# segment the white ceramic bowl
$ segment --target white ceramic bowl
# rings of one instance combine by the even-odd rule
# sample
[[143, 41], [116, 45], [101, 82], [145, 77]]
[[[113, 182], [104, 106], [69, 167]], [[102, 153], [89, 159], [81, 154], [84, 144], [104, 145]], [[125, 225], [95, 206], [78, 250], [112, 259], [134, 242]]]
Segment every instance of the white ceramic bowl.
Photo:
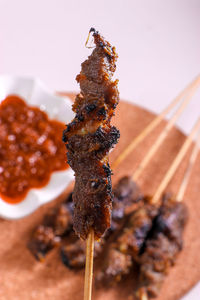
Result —
[[[9, 76], [0, 76], [0, 102], [9, 94], [14, 94], [21, 97], [30, 105], [39, 107], [47, 113], [50, 119], [54, 119], [66, 123], [70, 122], [73, 117], [73, 113], [71, 109], [71, 103], [69, 98], [56, 96], [53, 92], [48, 91], [41, 81], [37, 79]], [[17, 219], [25, 216], [31, 213], [40, 206], [58, 197], [66, 188], [73, 178], [73, 173], [70, 168], [64, 171], [57, 171], [52, 173], [49, 183], [45, 187], [36, 189], [31, 189], [24, 200], [17, 204], [8, 204], [0, 198], [0, 216], [7, 219]]]

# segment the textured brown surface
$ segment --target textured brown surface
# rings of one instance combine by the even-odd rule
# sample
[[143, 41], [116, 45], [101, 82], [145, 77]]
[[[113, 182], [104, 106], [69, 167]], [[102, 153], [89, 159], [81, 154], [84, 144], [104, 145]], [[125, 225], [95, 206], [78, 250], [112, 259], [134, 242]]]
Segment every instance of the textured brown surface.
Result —
[[[62, 199], [61, 198], [49, 204], [42, 207], [32, 214], [21, 220], [15, 221], [10, 221], [0, 220], [0, 300], [54, 300], [58, 299], [69, 300], [79, 300], [83, 298], [83, 271], [75, 272], [68, 270], [60, 261], [58, 249], [54, 249], [48, 256], [44, 263], [37, 262], [32, 256], [26, 246], [28, 240], [32, 231], [50, 207]], [[185, 200], [189, 208], [190, 219], [185, 232], [185, 247], [178, 259], [176, 265], [171, 271], [165, 282], [160, 295], [159, 300], [173, 300], [178, 299], [190, 289], [200, 278], [200, 257], [199, 253], [200, 245], [200, 204], [199, 197], [200, 175], [200, 154], [193, 170], [191, 180], [185, 196]], [[139, 183], [146, 192], [153, 193], [158, 185], [160, 181], [179, 149], [185, 138], [183, 134], [178, 130], [174, 128], [165, 142], [139, 180]], [[151, 121], [154, 115], [143, 109], [123, 102], [121, 102], [116, 114], [115, 123], [121, 132], [121, 138], [118, 145], [111, 155], [112, 161], [128, 143], [135, 136]], [[134, 152], [127, 160], [114, 171], [113, 182], [125, 174], [131, 174], [152, 143], [163, 127], [164, 121]], [[134, 278], [129, 278], [124, 282], [114, 288], [107, 290], [94, 290], [93, 295], [93, 299], [98, 300], [110, 300], [135, 299], [133, 298], [128, 298], [135, 284]], [[170, 184], [168, 190], [175, 193], [178, 189], [186, 166], [189, 153], [183, 161], [174, 179]]]

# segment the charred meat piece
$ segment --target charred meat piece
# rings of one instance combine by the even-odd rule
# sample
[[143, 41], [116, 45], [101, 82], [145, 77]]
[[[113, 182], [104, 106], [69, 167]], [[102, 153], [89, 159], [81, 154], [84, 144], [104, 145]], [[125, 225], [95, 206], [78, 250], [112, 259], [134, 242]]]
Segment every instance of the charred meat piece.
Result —
[[60, 237], [56, 236], [52, 228], [53, 227], [51, 227], [40, 225], [35, 231], [30, 242], [28, 246], [31, 251], [31, 252], [38, 260], [43, 261], [45, 256], [49, 251], [60, 243]]
[[107, 231], [103, 238], [107, 240], [112, 233], [120, 230], [124, 225], [125, 220], [127, 215], [130, 214], [131, 211], [135, 211], [141, 203], [143, 196], [137, 184], [133, 181], [131, 177], [127, 176], [123, 176], [117, 183], [114, 187], [113, 192], [114, 196], [113, 200], [112, 217], [111, 226]]
[[111, 285], [115, 284], [121, 280], [122, 276], [123, 276], [129, 273], [130, 268], [132, 264], [132, 260], [130, 255], [126, 255], [117, 250], [115, 246], [111, 244], [101, 269], [97, 274], [95, 280], [96, 280], [96, 284], [97, 286], [104, 285], [104, 286]]
[[75, 239], [77, 240], [72, 243], [70, 243], [65, 246], [64, 245], [61, 249], [61, 259], [64, 264], [65, 265], [70, 268], [75, 269], [80, 269], [84, 267], [85, 263], [85, 243], [80, 239]]
[[168, 200], [165, 196], [163, 199], [163, 203], [161, 207], [158, 215], [155, 220], [155, 223], [153, 232], [154, 236], [157, 232], [163, 232], [170, 240], [174, 240], [179, 246], [181, 250], [182, 246], [182, 233], [186, 224], [188, 217], [188, 211], [184, 203], [177, 202], [176, 200], [172, 198], [168, 198]]
[[[99, 242], [95, 242], [94, 254], [94, 258], [103, 251], [104, 245], [109, 241], [114, 238], [114, 234], [120, 233], [118, 232], [123, 226], [125, 219], [125, 211], [127, 207], [131, 206], [135, 203], [138, 203], [139, 199], [141, 200], [141, 192], [139, 192], [139, 187], [128, 177], [124, 177], [115, 185], [114, 190], [113, 208], [112, 213], [112, 217], [111, 228], [109, 228]], [[71, 268], [77, 268], [75, 269], [83, 268], [85, 264], [85, 249], [84, 242], [75, 237], [73, 231], [70, 235], [70, 239], [72, 235], [73, 237], [71, 243], [68, 241], [67, 245], [66, 245], [61, 248], [61, 256], [63, 263], [67, 266]], [[123, 259], [123, 255], [119, 255], [118, 259]], [[114, 245], [111, 245], [110, 248], [114, 248]], [[112, 259], [111, 263], [114, 261]], [[109, 262], [109, 260], [106, 261]]]
[[106, 229], [110, 227], [110, 220], [112, 204], [111, 170], [109, 165], [108, 158], [109, 151], [117, 142], [119, 138], [119, 131], [110, 124], [111, 118], [118, 103], [119, 99], [119, 93], [117, 87], [117, 81], [111, 81], [116, 68], [115, 64], [117, 57], [115, 50], [93, 27], [90, 31], [94, 39], [95, 47], [92, 53], [85, 62], [82, 63], [81, 73], [77, 76], [77, 80], [80, 85], [81, 93], [77, 95], [72, 109], [76, 113], [75, 117], [63, 133], [63, 140], [66, 145], [68, 162], [75, 173], [75, 186], [73, 194], [74, 208], [74, 215], [73, 222], [75, 231], [80, 238], [86, 239], [90, 230], [94, 229], [95, 238], [98, 239], [102, 236]]
[[127, 208], [131, 207], [134, 203], [138, 203], [143, 197], [143, 196], [137, 184], [133, 181], [131, 177], [127, 176], [123, 176], [114, 187], [113, 192], [114, 195], [113, 204], [112, 218], [116, 221], [119, 219], [123, 218]]
[[61, 237], [66, 234], [69, 233], [72, 228], [72, 218], [73, 206], [71, 193], [66, 201], [58, 206], [57, 208], [53, 209], [45, 216], [42, 224], [37, 227], [33, 234], [29, 243], [28, 242], [28, 247], [34, 256], [39, 260], [44, 259], [45, 255], [61, 241]]
[[138, 261], [140, 265], [140, 277], [139, 282], [141, 288], [145, 289], [149, 297], [157, 297], [165, 277], [168, 273], [170, 267], [174, 265], [178, 254], [179, 254], [182, 249], [183, 243], [183, 231], [187, 221], [188, 215], [186, 206], [182, 203], [177, 202], [173, 199], [166, 199], [163, 203], [154, 221], [152, 229], [147, 240], [146, 239], [145, 247], [143, 253], [139, 257]]
[[122, 233], [120, 235], [117, 240], [118, 249], [122, 252], [131, 255], [131, 257], [135, 260], [137, 260], [139, 254], [142, 250], [144, 246], [145, 241], [148, 235], [152, 228], [153, 221], [158, 212], [158, 208], [150, 203], [150, 198], [146, 197], [140, 207], [134, 212], [130, 215]]
[[72, 215], [73, 211], [71, 203], [61, 203], [57, 208], [52, 210], [52, 212], [47, 215], [44, 219], [44, 224], [47, 226], [51, 226], [56, 236], [61, 236], [67, 233], [72, 227]]
[[[80, 269], [84, 267], [85, 265], [85, 259], [86, 255], [85, 242], [77, 237], [77, 235], [72, 231], [69, 238], [68, 239], [66, 245], [62, 246], [61, 249], [61, 259], [64, 264], [68, 267], [72, 269]], [[104, 241], [100, 241], [100, 242], [95, 241], [94, 248], [94, 259], [96, 258], [98, 254], [100, 254], [103, 249], [103, 245]]]
[[[112, 285], [121, 280], [129, 271], [132, 265], [133, 260], [132, 257], [132, 251], [128, 251], [128, 236], [132, 236], [135, 228], [132, 223], [134, 219], [132, 216], [140, 209], [144, 206], [144, 200], [138, 186], [134, 183], [130, 177], [123, 177], [117, 184], [114, 189], [113, 212], [113, 216], [112, 220], [111, 227], [106, 233], [104, 237], [105, 241], [109, 244], [107, 251], [104, 251], [104, 262], [101, 270], [97, 272], [96, 279], [96, 286], [107, 285]], [[132, 211], [131, 215], [126, 213], [127, 209], [134, 205], [135, 211]], [[148, 218], [154, 214], [149, 212]], [[141, 218], [143, 221], [143, 215], [141, 212]], [[129, 229], [132, 228], [132, 231]]]
[[145, 252], [141, 255], [140, 260], [140, 273], [139, 278], [140, 286], [145, 289], [149, 297], [158, 297], [161, 287], [166, 275], [167, 275], [170, 267], [174, 265], [176, 257], [180, 250], [176, 243], [169, 240], [163, 233], [159, 233], [156, 239], [148, 240], [146, 246]]

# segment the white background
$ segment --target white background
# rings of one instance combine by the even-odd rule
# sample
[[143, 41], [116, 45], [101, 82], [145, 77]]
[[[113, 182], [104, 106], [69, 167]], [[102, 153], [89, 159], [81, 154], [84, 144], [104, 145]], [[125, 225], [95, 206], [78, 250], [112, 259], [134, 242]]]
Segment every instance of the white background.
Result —
[[[156, 112], [160, 112], [172, 98], [194, 78], [200, 71], [200, 0], [123, 0], [79, 1], [69, 0], [0, 0], [0, 74], [26, 75], [40, 78], [51, 90], [79, 91], [74, 77], [80, 72], [80, 64], [90, 52], [84, 45], [89, 28], [92, 26], [99, 30], [110, 42], [116, 46], [119, 57], [116, 76], [120, 79], [120, 90], [122, 98], [146, 107]], [[187, 133], [200, 113], [200, 91], [199, 91], [186, 112], [178, 123]], [[200, 286], [199, 292], [187, 299], [200, 300]]]

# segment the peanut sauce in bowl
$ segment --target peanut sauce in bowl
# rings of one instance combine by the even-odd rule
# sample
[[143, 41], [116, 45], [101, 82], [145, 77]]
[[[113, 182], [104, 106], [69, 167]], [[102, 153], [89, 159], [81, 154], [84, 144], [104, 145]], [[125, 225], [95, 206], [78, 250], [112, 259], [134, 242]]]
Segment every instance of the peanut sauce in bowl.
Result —
[[64, 123], [49, 119], [47, 114], [38, 108], [27, 105], [24, 100], [19, 97], [14, 95], [10, 95], [0, 103], [0, 195], [3, 200], [10, 203], [17, 203], [23, 200], [31, 188], [40, 188], [44, 186], [48, 183], [52, 172], [60, 170], [65, 170], [67, 167], [66, 160], [65, 147], [62, 141], [62, 132], [65, 127]]

